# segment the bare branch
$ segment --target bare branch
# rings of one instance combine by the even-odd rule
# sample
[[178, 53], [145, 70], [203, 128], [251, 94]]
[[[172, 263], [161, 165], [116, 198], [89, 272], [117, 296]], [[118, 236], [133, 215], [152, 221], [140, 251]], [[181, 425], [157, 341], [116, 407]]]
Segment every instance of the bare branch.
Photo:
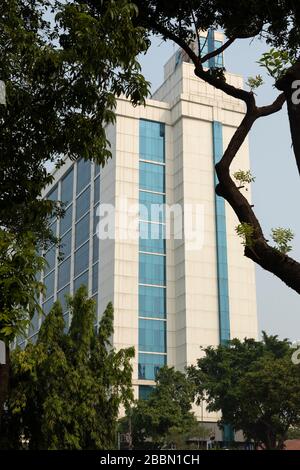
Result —
[[276, 113], [281, 110], [283, 106], [286, 101], [285, 93], [281, 93], [276, 99], [273, 103], [267, 106], [257, 108], [258, 116], [259, 117], [266, 117], [275, 113]]

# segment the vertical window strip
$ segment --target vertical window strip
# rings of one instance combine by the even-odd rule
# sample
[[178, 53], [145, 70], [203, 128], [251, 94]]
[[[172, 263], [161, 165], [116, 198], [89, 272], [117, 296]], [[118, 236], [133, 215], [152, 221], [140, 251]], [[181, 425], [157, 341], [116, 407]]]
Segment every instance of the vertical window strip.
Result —
[[[165, 228], [162, 224], [166, 221], [164, 214], [153, 221], [160, 222], [157, 226], [152, 240], [151, 222], [154, 220], [144, 218], [141, 212], [140, 217], [139, 279], [139, 380], [155, 380], [155, 376], [159, 368], [166, 363], [166, 355], [167, 351], [166, 338], [166, 247], [164, 238]], [[165, 202], [165, 152], [165, 124], [140, 119], [140, 180], [139, 184], [140, 196], [140, 204], [146, 203], [147, 209], [151, 209], [156, 200], [160, 204]]]
[[[225, 200], [217, 195], [215, 197], [215, 209], [216, 231], [217, 259], [218, 287], [219, 315], [219, 323], [220, 343], [223, 344], [230, 340], [230, 320], [229, 297], [228, 263], [227, 247], [226, 214]], [[218, 163], [222, 157], [223, 153], [223, 131], [221, 123], [215, 121], [213, 124], [213, 142], [214, 164]], [[219, 183], [217, 176], [215, 173], [215, 184]]]

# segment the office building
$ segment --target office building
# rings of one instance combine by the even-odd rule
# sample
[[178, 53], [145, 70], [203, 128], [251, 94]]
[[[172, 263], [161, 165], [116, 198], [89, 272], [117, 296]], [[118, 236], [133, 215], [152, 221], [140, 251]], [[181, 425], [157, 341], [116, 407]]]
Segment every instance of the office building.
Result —
[[[64, 248], [64, 259], [60, 262], [54, 249], [50, 249], [45, 255], [49, 265], [44, 274], [47, 296], [42, 303], [47, 314], [57, 298], [64, 304], [66, 326], [70, 321], [63, 295], [75, 291], [82, 283], [88, 286], [89, 294], [97, 301], [97, 314], [99, 320], [108, 302], [113, 301], [115, 311], [113, 340], [115, 348], [136, 347], [133, 377], [136, 397], [146, 397], [153, 385], [157, 369], [165, 364], [181, 370], [201, 356], [200, 348], [225, 342], [230, 338], [257, 337], [257, 324], [255, 274], [254, 264], [243, 256], [243, 246], [236, 233], [238, 222], [232, 209], [214, 193], [216, 180], [214, 168], [244, 115], [244, 105], [198, 79], [194, 74], [194, 67], [179, 50], [172, 56], [165, 66], [163, 83], [144, 107], [134, 107], [124, 98], [118, 99], [116, 124], [106, 129], [113, 156], [104, 168], [81, 160], [77, 162], [66, 161], [65, 165], [55, 172], [53, 185], [44, 194], [51, 198], [62, 200], [67, 208], [63, 220], [53, 222], [53, 231], [61, 237]], [[246, 140], [233, 165], [233, 170], [249, 170], [249, 148]], [[243, 88], [243, 78], [226, 72], [227, 82]], [[222, 35], [215, 32], [204, 47], [217, 47], [222, 40]], [[216, 416], [208, 414], [204, 408], [199, 412], [203, 421], [215, 423]], [[29, 333], [34, 338], [42, 320], [37, 318]], [[222, 65], [223, 57], [219, 56], [206, 66]], [[246, 194], [251, 198], [251, 187]], [[139, 213], [133, 209], [140, 206]]]

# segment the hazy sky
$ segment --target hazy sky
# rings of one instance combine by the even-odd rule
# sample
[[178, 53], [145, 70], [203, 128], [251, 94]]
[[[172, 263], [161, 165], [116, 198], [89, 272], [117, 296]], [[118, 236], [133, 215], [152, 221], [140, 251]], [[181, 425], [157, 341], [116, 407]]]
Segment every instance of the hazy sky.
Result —
[[[291, 142], [286, 107], [280, 113], [257, 122], [250, 136], [250, 152], [252, 172], [256, 177], [256, 181], [253, 187], [253, 194], [255, 209], [267, 237], [271, 233], [271, 228], [280, 227], [289, 227], [297, 234], [293, 243], [294, 250], [291, 255], [300, 260], [300, 181], [291, 147]], [[257, 272], [257, 288], [259, 327], [271, 334], [289, 338], [294, 341], [300, 339], [300, 296], [286, 286], [274, 276], [258, 267]], [[226, 67], [228, 71], [242, 75], [246, 78], [260, 74], [264, 76], [265, 84], [259, 91], [258, 104], [270, 104], [278, 93], [273, 87], [273, 81], [265, 75], [264, 70], [256, 63], [264, 52], [268, 50], [268, 46], [258, 41], [243, 40], [232, 46], [225, 56]], [[177, 48], [172, 43], [164, 43], [156, 37], [147, 55], [141, 58], [144, 76], [152, 83], [153, 91], [163, 82], [163, 65]]]

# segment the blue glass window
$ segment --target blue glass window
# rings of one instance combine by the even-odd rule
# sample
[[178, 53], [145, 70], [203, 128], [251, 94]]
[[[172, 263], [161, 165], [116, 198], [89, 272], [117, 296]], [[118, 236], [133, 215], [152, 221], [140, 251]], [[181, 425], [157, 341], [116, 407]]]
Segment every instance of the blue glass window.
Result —
[[50, 229], [54, 237], [55, 236], [56, 238], [57, 232], [57, 221], [55, 220], [50, 227]]
[[98, 290], [98, 263], [97, 263], [93, 266], [92, 275], [92, 294], [96, 293]]
[[72, 202], [73, 198], [73, 167], [62, 180], [61, 185], [61, 200], [66, 206], [70, 204]]
[[[35, 277], [38, 282], [40, 282], [42, 277], [42, 273], [40, 270], [36, 275]], [[42, 256], [42, 254], [40, 250], [38, 252], [38, 256]]]
[[151, 161], [161, 162], [165, 162], [165, 147], [164, 143], [165, 131], [165, 127], [163, 123], [160, 123], [151, 121], [141, 120], [140, 123], [140, 158]]
[[145, 254], [140, 254], [139, 261], [139, 282], [142, 284], [159, 285], [165, 285], [166, 281], [166, 277], [165, 258], [164, 256]]
[[64, 333], [67, 334], [69, 330], [70, 318], [70, 317], [69, 313], [65, 313], [63, 317], [65, 326], [64, 327]]
[[66, 296], [70, 294], [70, 284], [69, 284], [66, 286], [57, 293], [57, 300], [60, 301], [62, 307], [63, 313], [64, 314], [67, 312], [68, 308], [66, 298]]
[[158, 352], [162, 353], [166, 352], [166, 322], [162, 320], [157, 320], [139, 319], [139, 351], [146, 352]]
[[79, 276], [74, 282], [74, 289], [75, 293], [82, 285], [86, 285], [84, 286], [88, 287], [88, 271], [86, 271], [86, 272]]
[[[215, 61], [216, 67], [223, 67], [224, 65], [224, 58], [223, 54], [224, 53], [220, 54], [215, 58]], [[218, 48], [222, 47], [223, 43], [222, 41], [215, 41], [215, 50], [220, 49]]]
[[52, 297], [49, 299], [44, 303], [43, 304], [43, 311], [45, 315], [48, 315], [51, 310], [53, 306], [54, 301], [54, 297]]
[[82, 159], [78, 161], [77, 166], [77, 187], [76, 194], [78, 194], [90, 183], [91, 175], [91, 165], [90, 161], [85, 161]]
[[139, 399], [142, 400], [147, 400], [151, 394], [155, 389], [155, 387], [151, 386], [147, 386], [141, 385], [143, 386], [139, 386]]
[[60, 236], [62, 236], [65, 232], [71, 228], [72, 224], [73, 207], [72, 205], [65, 211], [64, 218], [63, 216], [60, 220]]
[[89, 187], [77, 198], [76, 205], [76, 221], [78, 220], [89, 210], [90, 206], [90, 187]]
[[94, 169], [95, 173], [94, 175], [95, 177], [99, 175], [100, 175], [100, 168], [101, 168], [99, 164], [95, 163], [94, 166], [95, 164], [95, 171]]
[[[219, 297], [219, 312], [220, 334], [220, 341], [222, 344], [227, 342], [230, 338], [230, 327], [229, 298], [228, 277], [227, 246], [226, 221], [226, 212], [224, 199], [216, 196], [215, 202], [216, 210], [216, 230], [217, 252], [218, 285]], [[222, 124], [219, 122], [213, 122], [214, 163], [217, 163], [222, 158], [223, 152], [223, 133]], [[217, 177], [215, 174], [215, 178], [217, 182]]]
[[166, 365], [166, 355], [152, 354], [146, 354], [140, 353], [139, 356], [138, 370], [139, 380], [155, 380], [157, 374], [160, 368]]
[[55, 247], [51, 247], [46, 253], [45, 255], [45, 259], [47, 263], [46, 267], [45, 265], [44, 274], [45, 276], [51, 271], [55, 268], [56, 253], [56, 249]]
[[75, 277], [81, 273], [88, 268], [89, 262], [89, 242], [87, 242], [76, 251], [74, 257], [74, 275]]
[[166, 250], [165, 233], [165, 225], [144, 222], [140, 222], [140, 235], [139, 250], [143, 252], [156, 253], [160, 253], [164, 254]]
[[58, 268], [58, 290], [70, 283], [70, 257], [62, 262]]
[[94, 184], [94, 204], [95, 204], [99, 203], [100, 199], [100, 177], [99, 177], [95, 179]]
[[46, 199], [53, 201], [57, 201], [58, 199], [58, 186], [56, 185], [48, 194], [46, 197]]
[[201, 37], [200, 40], [200, 46], [202, 50], [202, 56], [207, 55], [208, 51], [208, 38], [206, 37]]
[[95, 234], [97, 230], [97, 227], [100, 221], [100, 217], [97, 214], [99, 206], [99, 203], [98, 205], [94, 207], [93, 214], [93, 234]]
[[64, 258], [67, 258], [71, 253], [72, 232], [72, 230], [70, 230], [62, 237], [61, 242], [61, 246], [60, 251]]
[[53, 271], [52, 273], [45, 277], [44, 282], [44, 283], [46, 290], [46, 298], [53, 296], [54, 292], [54, 276], [55, 272]]
[[[207, 55], [210, 49], [213, 50], [219, 49], [222, 45], [222, 41], [213, 40], [212, 36], [208, 37], [210, 38], [201, 37], [200, 42], [202, 51], [201, 54], [202, 56]], [[216, 67], [223, 67], [224, 63], [223, 56], [223, 54], [220, 54], [216, 57], [214, 57], [211, 64], [207, 61], [203, 64], [203, 66], [208, 68], [212, 64]]]
[[[205, 37], [201, 37], [200, 40], [201, 54], [202, 57], [208, 54], [208, 39]], [[203, 62], [203, 66], [207, 68], [209, 65], [207, 61], [204, 64]]]
[[35, 313], [30, 323], [28, 332], [28, 336], [31, 336], [38, 332], [39, 328], [39, 314], [37, 313]]
[[164, 193], [165, 191], [165, 166], [151, 163], [140, 162], [139, 171], [139, 183], [140, 189]]
[[139, 286], [139, 317], [158, 318], [166, 318], [166, 288], [143, 286]]
[[144, 221], [148, 221], [164, 223], [165, 219], [165, 196], [160, 194], [149, 193], [144, 191], [140, 191], [139, 195], [140, 213], [140, 219]]
[[[53, 201], [57, 201], [58, 199], [58, 185], [56, 185], [48, 194], [46, 197], [46, 199]], [[50, 217], [51, 221], [56, 219], [56, 218], [55, 214], [53, 217]], [[56, 236], [56, 234], [54, 231], [54, 235]]]
[[84, 217], [76, 224], [75, 229], [75, 248], [76, 248], [83, 244], [89, 237], [90, 220], [89, 213]]

